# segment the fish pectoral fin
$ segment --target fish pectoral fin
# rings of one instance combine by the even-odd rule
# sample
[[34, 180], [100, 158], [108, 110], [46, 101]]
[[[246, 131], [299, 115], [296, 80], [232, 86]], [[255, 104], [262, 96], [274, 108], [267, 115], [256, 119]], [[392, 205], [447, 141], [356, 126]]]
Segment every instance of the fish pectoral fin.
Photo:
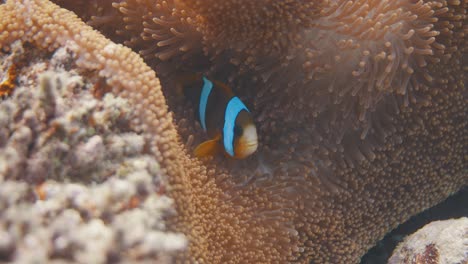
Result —
[[197, 146], [194, 151], [195, 156], [200, 157], [213, 156], [221, 152], [220, 137], [221, 136], [218, 136], [214, 138], [214, 139], [206, 141]]

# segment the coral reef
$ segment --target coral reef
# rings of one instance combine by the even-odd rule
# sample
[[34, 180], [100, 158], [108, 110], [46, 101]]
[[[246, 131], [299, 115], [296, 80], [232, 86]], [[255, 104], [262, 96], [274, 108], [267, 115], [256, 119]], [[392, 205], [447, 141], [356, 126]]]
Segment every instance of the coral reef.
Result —
[[[168, 193], [174, 199], [177, 214], [172, 220], [173, 228], [188, 236], [189, 249], [178, 257], [185, 261], [219, 263], [272, 263], [276, 262], [353, 263], [390, 230], [413, 215], [441, 201], [468, 184], [466, 165], [467, 148], [466, 59], [466, 1], [313, 1], [265, 0], [254, 3], [248, 0], [204, 1], [199, 0], [55, 1], [61, 5], [74, 11], [113, 40], [124, 44], [139, 52], [161, 77], [164, 95], [154, 73], [129, 49], [109, 42], [70, 13], [44, 0], [7, 1], [0, 9], [5, 16], [0, 17], [0, 46], [7, 51], [14, 40], [32, 43], [35, 47], [51, 50], [67, 45], [75, 53], [79, 67], [98, 72], [113, 94], [126, 99], [134, 114], [129, 127], [143, 133], [150, 154], [161, 166], [161, 172], [169, 181]], [[250, 107], [258, 125], [260, 143], [258, 153], [247, 160], [233, 162], [222, 157], [200, 161], [186, 154], [201, 137], [189, 108], [178, 100], [173, 90], [173, 71], [182, 68], [204, 72], [222, 80], [230, 81], [235, 90]]]
[[50, 263], [59, 259], [72, 263], [107, 263], [117, 261], [130, 261], [171, 263], [176, 252], [185, 249], [187, 242], [183, 234], [168, 232], [165, 219], [174, 213], [173, 201], [164, 193], [167, 183], [161, 173], [159, 163], [152, 157], [144, 152], [145, 138], [130, 129], [129, 124], [132, 117], [132, 110], [126, 100], [109, 94], [97, 99], [92, 75], [75, 67], [72, 53], [66, 46], [57, 50], [53, 54], [29, 48], [25, 51], [19, 42], [15, 42], [10, 55], [1, 54], [0, 59], [6, 65], [27, 58], [17, 76], [17, 86], [12, 94], [0, 102], [0, 262], [9, 261], [16, 263]]
[[442, 221], [435, 221], [425, 226], [413, 234], [407, 237], [397, 248], [389, 260], [388, 264], [419, 264], [432, 263], [437, 264], [464, 263], [468, 262], [468, 218], [453, 219]]

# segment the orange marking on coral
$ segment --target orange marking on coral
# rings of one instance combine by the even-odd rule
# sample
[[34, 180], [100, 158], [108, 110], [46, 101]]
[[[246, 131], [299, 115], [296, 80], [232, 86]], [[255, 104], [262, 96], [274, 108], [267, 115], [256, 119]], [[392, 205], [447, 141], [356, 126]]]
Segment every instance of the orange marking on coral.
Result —
[[15, 64], [12, 64], [8, 70], [6, 79], [0, 83], [0, 97], [5, 97], [10, 95], [13, 91], [15, 87], [16, 83], [17, 74], [18, 74], [17, 68]]
[[134, 195], [127, 201], [122, 203], [120, 208], [119, 210], [120, 212], [132, 209], [139, 207], [144, 199], [136, 195]]
[[52, 122], [51, 126], [46, 132], [45, 130], [44, 136], [43, 143], [45, 143], [61, 129], [61, 124], [55, 121], [53, 122]]
[[137, 196], [132, 196], [129, 201], [127, 207], [129, 208], [127, 209], [132, 209], [138, 207], [141, 203], [141, 201], [139, 197]]
[[157, 194], [161, 196], [165, 194], [166, 193], [166, 189], [164, 185], [159, 185], [158, 189], [156, 191]]
[[34, 191], [36, 195], [37, 199], [41, 200], [45, 200], [47, 195], [45, 188], [45, 183], [37, 185], [34, 187]]
[[96, 83], [95, 83], [92, 89], [92, 93], [94, 97], [98, 99], [102, 99], [106, 93], [111, 92], [111, 87], [106, 84], [105, 79], [100, 78]]

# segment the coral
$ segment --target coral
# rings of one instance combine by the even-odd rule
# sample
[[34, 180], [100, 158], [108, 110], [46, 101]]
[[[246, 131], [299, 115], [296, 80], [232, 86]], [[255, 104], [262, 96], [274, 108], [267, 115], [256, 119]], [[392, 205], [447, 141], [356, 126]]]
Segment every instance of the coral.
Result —
[[0, 75], [2, 80], [0, 83], [0, 98], [3, 98], [11, 94], [13, 91], [17, 82], [17, 77], [18, 71], [17, 69], [20, 63], [24, 58], [22, 55], [23, 51], [21, 45], [16, 45], [13, 51], [13, 56], [10, 56], [2, 61], [1, 69], [2, 75]]
[[407, 237], [403, 242], [399, 244], [392, 256], [389, 260], [389, 264], [412, 264], [435, 263], [433, 264], [466, 263], [468, 260], [468, 218], [465, 218], [436, 221], [426, 225], [415, 233]]
[[93, 78], [75, 66], [72, 52], [65, 46], [51, 54], [35, 49], [23, 49], [17, 41], [12, 46], [14, 52], [9, 55], [2, 54], [0, 60], [5, 61], [22, 56], [34, 59], [24, 64], [18, 74], [18, 84], [13, 94], [1, 101], [0, 109], [0, 261], [11, 261], [17, 263], [48, 263], [59, 259], [72, 263], [107, 263], [117, 261], [132, 262], [138, 259], [142, 262], [158, 260], [162, 263], [170, 263], [176, 252], [185, 248], [187, 243], [185, 235], [169, 232], [165, 218], [174, 213], [173, 201], [163, 192], [167, 184], [157, 161], [152, 157], [144, 153], [145, 138], [128, 128], [133, 113], [127, 101], [108, 93], [100, 100], [93, 95]]
[[[164, 94], [153, 72], [131, 50], [109, 42], [69, 13], [45, 1], [9, 1], [0, 7], [4, 17], [0, 18], [0, 45], [7, 51], [13, 41], [18, 39], [51, 51], [70, 42], [80, 67], [97, 71], [114, 95], [127, 99], [134, 113], [130, 127], [144, 133], [149, 151], [160, 165], [162, 173], [168, 175], [169, 193], [174, 200], [178, 214], [172, 219], [173, 227], [187, 235], [190, 249], [180, 258], [189, 262], [232, 263], [272, 263], [276, 262], [353, 263], [388, 231], [411, 216], [441, 201], [467, 184], [466, 161], [467, 140], [466, 69], [463, 63], [466, 56], [466, 1], [258, 1], [231, 0], [221, 1], [163, 0], [103, 1], [81, 1], [77, 4], [63, 0], [56, 2], [74, 10], [111, 38], [139, 51], [163, 78]], [[186, 153], [200, 137], [189, 109], [177, 100], [172, 87], [171, 71], [182, 68], [203, 71], [230, 83], [235, 91], [250, 107], [258, 125], [260, 143], [258, 153], [249, 159], [233, 163], [220, 157], [199, 162]], [[100, 147], [99, 140], [93, 139], [86, 148]], [[258, 21], [251, 17], [258, 13]]]
[[10, 95], [13, 91], [15, 86], [16, 74], [16, 65], [12, 64], [9, 68], [7, 73], [4, 79], [0, 84], [0, 97], [4, 97]]

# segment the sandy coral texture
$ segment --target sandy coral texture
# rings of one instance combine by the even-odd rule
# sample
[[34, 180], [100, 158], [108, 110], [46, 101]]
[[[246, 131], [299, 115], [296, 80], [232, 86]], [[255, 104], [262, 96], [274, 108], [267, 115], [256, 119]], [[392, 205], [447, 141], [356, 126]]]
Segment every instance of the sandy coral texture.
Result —
[[415, 233], [407, 237], [403, 242], [399, 244], [392, 256], [389, 260], [388, 264], [439, 264], [468, 263], [468, 218], [464, 218], [444, 220], [445, 221], [436, 221], [426, 225]]
[[138, 260], [142, 263], [171, 263], [175, 252], [185, 249], [187, 242], [184, 235], [167, 231], [165, 218], [174, 213], [173, 201], [163, 192], [166, 184], [161, 174], [159, 163], [152, 157], [144, 153], [145, 138], [128, 128], [133, 112], [125, 99], [106, 94], [103, 98], [96, 98], [91, 77], [86, 75], [77, 68], [71, 51], [65, 47], [51, 54], [33, 49], [25, 51], [20, 43], [14, 43], [11, 55], [1, 55], [3, 69], [25, 58], [35, 58], [26, 63], [17, 77], [17, 86], [12, 95], [1, 102], [0, 109], [0, 262], [9, 261], [16, 263], [51, 263], [61, 260], [70, 263], [106, 263], [118, 261], [126, 262]]

